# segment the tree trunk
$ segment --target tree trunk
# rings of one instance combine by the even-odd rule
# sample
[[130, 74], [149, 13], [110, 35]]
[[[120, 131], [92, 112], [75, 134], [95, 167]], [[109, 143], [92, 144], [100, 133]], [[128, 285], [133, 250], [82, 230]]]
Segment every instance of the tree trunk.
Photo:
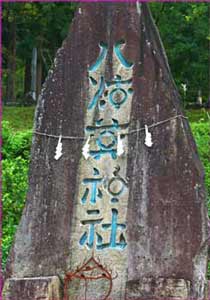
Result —
[[6, 103], [9, 104], [15, 103], [16, 99], [15, 87], [16, 71], [16, 23], [15, 16], [12, 16], [11, 19], [9, 26], [8, 38], [9, 42], [8, 50], [7, 65], [7, 77], [6, 96]]
[[42, 63], [41, 50], [39, 47], [37, 55], [37, 66], [36, 83], [36, 100], [38, 100], [39, 95], [41, 91], [42, 81]]
[[32, 56], [31, 69], [31, 91], [32, 97], [35, 102], [36, 99], [36, 86], [37, 70], [37, 48], [33, 48]]
[[29, 60], [27, 59], [25, 63], [25, 68], [24, 83], [24, 95], [27, 97], [29, 94], [31, 90], [31, 62], [29, 58]]

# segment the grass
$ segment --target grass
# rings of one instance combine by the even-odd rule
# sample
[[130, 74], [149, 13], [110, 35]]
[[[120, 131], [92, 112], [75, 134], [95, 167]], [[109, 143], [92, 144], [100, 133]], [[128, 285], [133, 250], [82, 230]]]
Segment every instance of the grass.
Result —
[[197, 122], [195, 123], [200, 122], [206, 122], [210, 121], [210, 109], [207, 109], [204, 108], [200, 109], [194, 109], [186, 110], [185, 114], [189, 119], [189, 121], [190, 123]]
[[14, 132], [31, 129], [33, 128], [33, 120], [34, 116], [35, 106], [27, 107], [8, 107], [4, 106], [3, 109], [3, 116], [2, 114], [3, 120], [4, 120], [9, 122], [11, 127]]

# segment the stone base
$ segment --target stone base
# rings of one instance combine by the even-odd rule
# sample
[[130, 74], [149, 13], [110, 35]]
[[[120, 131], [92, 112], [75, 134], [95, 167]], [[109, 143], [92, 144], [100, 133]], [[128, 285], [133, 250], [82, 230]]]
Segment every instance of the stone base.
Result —
[[60, 279], [56, 276], [52, 276], [50, 277], [45, 277], [23, 278], [13, 278], [6, 280], [3, 291], [3, 300], [62, 300], [61, 293]]
[[[196, 300], [190, 298], [190, 282], [183, 279], [168, 279], [160, 278], [156, 279], [148, 278], [142, 278], [141, 280], [135, 281], [131, 281], [127, 283], [125, 300]], [[3, 300], [63, 300], [62, 295], [62, 289], [60, 281], [57, 276], [50, 276], [48, 277], [20, 278], [13, 278], [6, 280], [3, 290]], [[206, 300], [210, 300], [210, 280], [208, 283], [208, 287], [206, 290]], [[117, 299], [108, 299], [111, 300], [119, 300]]]
[[141, 278], [140, 280], [134, 281], [128, 281], [126, 288], [126, 299], [131, 300], [168, 300], [190, 300], [190, 282], [183, 279], [170, 279], [160, 278], [156, 279], [150, 278]]

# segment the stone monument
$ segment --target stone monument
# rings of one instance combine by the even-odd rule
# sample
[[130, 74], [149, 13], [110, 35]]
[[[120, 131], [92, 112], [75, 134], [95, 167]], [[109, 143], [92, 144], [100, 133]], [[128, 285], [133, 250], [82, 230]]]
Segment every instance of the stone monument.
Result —
[[86, 300], [107, 299], [118, 300], [195, 299], [205, 300], [205, 293], [208, 237], [207, 230], [207, 214], [205, 203], [204, 174], [187, 120], [180, 109], [180, 100], [172, 78], [163, 46], [147, 5], [138, 3], [98, 3], [83, 3], [77, 10], [69, 35], [56, 55], [54, 68], [50, 71], [39, 99], [35, 121], [27, 201], [7, 264], [4, 289], [4, 300]]

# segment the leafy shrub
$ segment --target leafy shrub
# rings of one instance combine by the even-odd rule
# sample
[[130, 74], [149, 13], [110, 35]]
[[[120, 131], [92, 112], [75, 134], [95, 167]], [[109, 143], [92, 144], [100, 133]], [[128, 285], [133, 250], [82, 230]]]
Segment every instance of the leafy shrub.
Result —
[[2, 152], [3, 156], [2, 165], [2, 190], [3, 198], [2, 196], [3, 208], [3, 234], [2, 243], [3, 265], [5, 264], [14, 235], [22, 213], [23, 208], [28, 185], [28, 171], [31, 142], [32, 133], [28, 130], [23, 132], [19, 132], [14, 135], [11, 128], [10, 129], [9, 123], [4, 121], [2, 124], [2, 133], [3, 143]]
[[9, 124], [9, 122], [3, 120], [2, 125], [2, 138], [3, 142], [2, 153], [2, 158], [5, 159], [12, 159], [17, 157], [21, 157], [25, 159], [29, 159], [32, 135], [32, 131], [30, 130], [20, 131], [13, 134], [13, 132]]
[[209, 123], [205, 123], [199, 122], [201, 123], [191, 123], [191, 126], [194, 137], [195, 138], [199, 154], [204, 167], [205, 173], [205, 184], [207, 192], [208, 203], [209, 217], [210, 215], [210, 125]]
[[3, 195], [3, 200], [2, 198], [3, 206], [3, 240], [2, 238], [3, 244], [3, 263], [5, 263], [9, 250], [10, 246], [22, 213], [23, 207], [28, 185], [27, 183], [28, 171], [28, 160], [24, 159], [20, 157], [17, 157], [12, 160], [6, 159], [2, 161], [3, 179], [2, 185]]

